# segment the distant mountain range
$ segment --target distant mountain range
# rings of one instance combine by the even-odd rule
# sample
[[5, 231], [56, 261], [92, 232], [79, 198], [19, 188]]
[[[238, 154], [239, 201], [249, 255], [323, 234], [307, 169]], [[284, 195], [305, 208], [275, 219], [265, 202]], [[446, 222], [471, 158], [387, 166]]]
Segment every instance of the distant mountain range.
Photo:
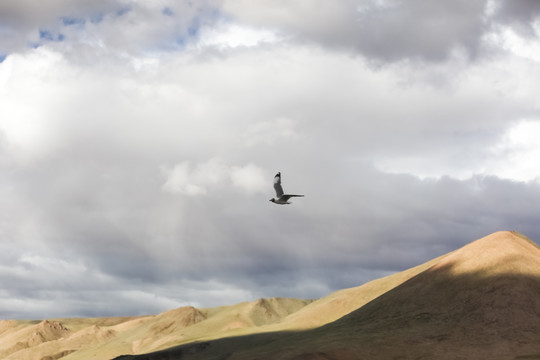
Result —
[[342, 290], [315, 301], [284, 298], [273, 298], [208, 309], [184, 307], [153, 316], [119, 318], [59, 319], [39, 321], [0, 320], [0, 358], [23, 360], [74, 360], [81, 359], [154, 360], [171, 359], [194, 360], [332, 360], [367, 359], [540, 359], [540, 248], [526, 237], [516, 232], [501, 231], [475, 241], [455, 251], [408, 270], [349, 289]]

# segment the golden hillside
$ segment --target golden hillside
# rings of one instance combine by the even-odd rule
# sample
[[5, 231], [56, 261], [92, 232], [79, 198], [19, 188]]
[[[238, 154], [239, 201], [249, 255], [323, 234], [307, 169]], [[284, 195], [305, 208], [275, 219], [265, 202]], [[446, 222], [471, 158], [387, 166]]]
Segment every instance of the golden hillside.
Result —
[[[211, 359], [246, 360], [251, 359], [268, 360], [299, 359], [326, 360], [377, 359], [540, 359], [540, 249], [525, 237], [513, 232], [499, 232], [473, 242], [453, 252], [410, 270], [346, 291], [348, 293], [359, 291], [355, 296], [362, 302], [370, 297], [360, 293], [360, 288], [369, 289], [380, 295], [337, 320], [313, 329], [300, 331], [281, 331], [222, 339], [186, 345], [147, 355], [119, 357], [118, 360], [149, 360], [182, 358], [188, 360]], [[342, 291], [318, 301], [339, 304], [334, 297]], [[296, 317], [317, 303], [313, 303], [290, 317]]]
[[234, 335], [265, 331], [265, 327], [276, 323], [309, 304], [310, 300], [279, 298], [271, 298], [242, 303], [236, 305], [205, 309], [197, 309], [193, 307], [183, 307], [152, 316], [116, 318], [76, 319], [61, 319], [38, 321], [22, 321], [8, 320], [0, 321], [0, 358], [17, 360], [82, 359], [109, 359], [122, 354], [134, 354], [147, 352], [197, 340], [205, 340]]
[[499, 232], [473, 242], [455, 251], [408, 270], [349, 289], [342, 290], [315, 301], [278, 298], [264, 299], [216, 308], [200, 309], [184, 307], [153, 316], [121, 318], [77, 319], [60, 319], [41, 321], [0, 321], [0, 359], [28, 359], [45, 360], [108, 359], [139, 360], [175, 359], [200, 360], [225, 359], [323, 359], [327, 360], [416, 358], [437, 359], [511, 359], [522, 356], [533, 358], [540, 353], [540, 260], [540, 249], [525, 237], [513, 232]]

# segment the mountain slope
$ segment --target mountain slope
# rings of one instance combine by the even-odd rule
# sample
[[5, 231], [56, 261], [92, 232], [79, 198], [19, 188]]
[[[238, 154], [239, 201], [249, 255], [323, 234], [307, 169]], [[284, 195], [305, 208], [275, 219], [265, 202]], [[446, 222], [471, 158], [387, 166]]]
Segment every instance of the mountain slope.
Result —
[[209, 340], [226, 336], [239, 335], [265, 331], [266, 326], [279, 323], [282, 319], [306, 306], [312, 300], [305, 300], [281, 298], [270, 298], [215, 308], [199, 309], [189, 306], [175, 309], [153, 316], [117, 318], [75, 319], [64, 319], [37, 321], [0, 321], [0, 358], [8, 360], [32, 360], [55, 359], [70, 360], [109, 359], [122, 354], [143, 353], [199, 340]]
[[231, 338], [187, 345], [148, 355], [122, 358], [127, 359], [148, 359], [180, 358], [188, 360], [205, 359], [299, 359], [424, 359], [510, 359], [521, 357], [533, 358], [540, 350], [540, 249], [527, 238], [512, 232], [498, 232], [469, 244], [464, 247], [430, 262], [415, 275], [340, 319], [316, 329], [301, 331], [278, 332]]
[[347, 289], [337, 291], [327, 296], [317, 300], [291, 315], [285, 318], [279, 325], [279, 330], [303, 330], [318, 327], [334, 321], [344, 316], [357, 309], [390, 290], [422, 272], [437, 262], [441, 258], [437, 258], [426, 263], [401, 272], [371, 281], [363, 285]]
[[[540, 249], [527, 239], [511, 232], [500, 232], [476, 241], [450, 254], [422, 273], [378, 298], [356, 311], [322, 329], [318, 338], [330, 342], [336, 339], [343, 343], [353, 343], [359, 339], [364, 339], [364, 347], [355, 349], [355, 353], [363, 353], [367, 356], [380, 354], [380, 347], [384, 348], [388, 357], [401, 356], [405, 353], [411, 353], [411, 344], [415, 357], [438, 358], [512, 358], [518, 354], [532, 353], [539, 350], [538, 338], [540, 331]], [[354, 331], [361, 336], [350, 336]]]
[[0, 321], [0, 358], [23, 360], [49, 360], [110, 359], [123, 354], [149, 354], [122, 356], [118, 359], [156, 360], [161, 359], [205, 360], [292, 359], [296, 360], [401, 359], [485, 359], [540, 358], [540, 249], [525, 237], [513, 232], [499, 232], [473, 242], [455, 251], [408, 270], [349, 289], [342, 290], [315, 301], [277, 298], [265, 299], [208, 309], [198, 309], [188, 306], [151, 316], [122, 318], [80, 319], [62, 319], [39, 321]]

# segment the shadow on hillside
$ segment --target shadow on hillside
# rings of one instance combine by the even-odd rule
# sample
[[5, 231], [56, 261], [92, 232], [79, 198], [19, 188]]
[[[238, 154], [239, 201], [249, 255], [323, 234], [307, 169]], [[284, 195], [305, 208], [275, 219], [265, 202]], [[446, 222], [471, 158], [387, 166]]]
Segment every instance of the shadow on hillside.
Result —
[[280, 331], [276, 332], [272, 332], [230, 337], [215, 340], [196, 342], [142, 355], [125, 355], [117, 357], [113, 360], [158, 360], [181, 359], [194, 359], [223, 360], [228, 359], [234, 354], [239, 352], [239, 350], [244, 351], [254, 349], [273, 344], [280, 339], [287, 338], [296, 332], [289, 331]]
[[[534, 358], [540, 351], [540, 276], [519, 273], [522, 266], [533, 267], [540, 264], [521, 264], [521, 257], [502, 257], [502, 262], [470, 273], [456, 273], [453, 263], [443, 267], [435, 266], [419, 274], [338, 320], [313, 330], [262, 333], [188, 344], [165, 350], [143, 355], [120, 356], [115, 360], [160, 360], [171, 359], [194, 360], [259, 359], [332, 360], [377, 358], [382, 359], [412, 359], [423, 358], [452, 359], [488, 358], [493, 359]], [[508, 269], [506, 273], [493, 275], [498, 266]]]

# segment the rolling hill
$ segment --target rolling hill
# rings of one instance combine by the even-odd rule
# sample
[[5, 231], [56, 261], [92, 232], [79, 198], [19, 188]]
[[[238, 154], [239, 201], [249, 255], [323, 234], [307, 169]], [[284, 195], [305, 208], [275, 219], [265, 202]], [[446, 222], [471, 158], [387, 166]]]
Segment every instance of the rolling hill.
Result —
[[0, 358], [49, 360], [103, 359], [138, 360], [179, 359], [185, 360], [310, 359], [488, 359], [540, 358], [540, 249], [531, 241], [518, 233], [505, 231], [496, 233], [475, 241], [455, 251], [408, 270], [349, 289], [342, 290], [315, 301], [277, 298], [265, 299], [212, 309], [179, 308], [154, 316], [100, 319], [55, 319], [38, 322], [0, 321]]

